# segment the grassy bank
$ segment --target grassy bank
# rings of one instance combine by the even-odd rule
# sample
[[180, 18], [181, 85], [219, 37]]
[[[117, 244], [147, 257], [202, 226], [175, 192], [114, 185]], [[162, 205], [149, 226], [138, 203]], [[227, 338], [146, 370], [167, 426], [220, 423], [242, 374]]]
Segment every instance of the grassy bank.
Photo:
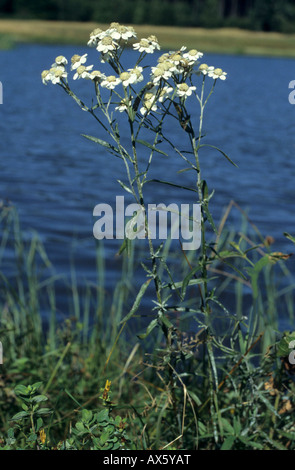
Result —
[[[122, 277], [111, 296], [107, 295], [102, 250], [97, 250], [98, 276], [96, 285], [77, 286], [75, 273], [64, 287], [69, 303], [69, 309], [59, 310], [56, 300], [58, 291], [64, 283], [64, 278], [55, 275], [49, 260], [37, 235], [24, 242], [16, 212], [9, 206], [0, 210], [0, 225], [2, 229], [0, 257], [0, 338], [3, 345], [3, 363], [0, 367], [0, 449], [89, 449], [106, 450], [125, 449], [208, 450], [295, 449], [295, 432], [293, 419], [295, 384], [280, 358], [289, 353], [287, 338], [277, 333], [279, 305], [289, 311], [294, 324], [293, 282], [285, 264], [278, 266], [288, 284], [283, 290], [273, 279], [273, 270], [268, 265], [260, 275], [256, 300], [264, 314], [254, 317], [251, 306], [249, 327], [244, 323], [248, 309], [244, 290], [249, 285], [239, 274], [232, 276], [217, 263], [210, 266], [210, 274], [219, 276], [216, 285], [221, 295], [230, 288], [235, 316], [223, 312], [222, 330], [207, 338], [203, 327], [198, 333], [184, 330], [186, 313], [176, 318], [179, 350], [173, 345], [167, 351], [160, 330], [154, 339], [153, 347], [146, 339], [140, 339], [126, 326], [123, 332], [121, 319], [134, 292], [134, 255], [122, 261]], [[221, 230], [218, 244], [222, 249], [242, 236], [233, 231]], [[216, 389], [211, 389], [208, 373], [211, 360], [214, 364]], [[247, 220], [242, 220], [243, 243], [249, 242]], [[187, 268], [186, 259], [178, 257], [178, 272]], [[9, 277], [4, 267], [8, 258], [13, 269]], [[191, 302], [195, 304], [196, 292], [192, 290]], [[208, 356], [205, 349], [210, 342], [212, 350]], [[45, 325], [42, 310], [48, 311]]]
[[[242, 30], [235, 28], [212, 29], [152, 26], [139, 25], [135, 27], [140, 38], [150, 34], [155, 34], [164, 49], [176, 49], [185, 44], [191, 48], [196, 48], [205, 52], [218, 53], [295, 57], [295, 34], [288, 34], [257, 32]], [[63, 22], [31, 20], [0, 20], [0, 47], [5, 48], [17, 43], [29, 42], [71, 44], [85, 44], [89, 38], [89, 33], [96, 27], [106, 28], [106, 25], [91, 23]]]

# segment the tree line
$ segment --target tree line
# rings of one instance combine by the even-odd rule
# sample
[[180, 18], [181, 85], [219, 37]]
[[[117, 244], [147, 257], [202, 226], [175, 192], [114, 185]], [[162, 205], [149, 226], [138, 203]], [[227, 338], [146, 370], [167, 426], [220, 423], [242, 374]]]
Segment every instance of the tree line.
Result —
[[73, 21], [92, 21], [100, 23], [108, 23], [114, 21], [129, 24], [146, 24], [199, 27], [240, 27], [254, 30], [271, 31], [277, 31], [287, 33], [295, 32], [295, 0], [285, 0], [281, 2], [274, 0], [0, 0], [0, 17], [5, 18], [25, 18]]

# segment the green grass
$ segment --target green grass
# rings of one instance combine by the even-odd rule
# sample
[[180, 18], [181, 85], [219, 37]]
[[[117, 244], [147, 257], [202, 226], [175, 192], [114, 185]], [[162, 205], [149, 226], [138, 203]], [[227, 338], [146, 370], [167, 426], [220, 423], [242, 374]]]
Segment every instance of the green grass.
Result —
[[[295, 34], [289, 34], [257, 32], [233, 28], [211, 29], [141, 25], [135, 25], [139, 37], [145, 37], [153, 33], [158, 37], [163, 49], [177, 49], [184, 45], [190, 48], [196, 48], [204, 52], [234, 54], [240, 54], [291, 57], [295, 57]], [[0, 20], [0, 48], [10, 47], [12, 43], [21, 43], [25, 42], [85, 45], [89, 38], [89, 33], [96, 27], [106, 28], [108, 25], [89, 23], [65, 22], [33, 20]]]
[[[128, 312], [136, 294], [134, 287], [135, 261], [143, 255], [137, 252], [122, 258], [122, 275], [111, 296], [105, 284], [105, 264], [101, 245], [97, 246], [97, 283], [78, 286], [73, 265], [70, 281], [56, 275], [37, 234], [24, 241], [17, 214], [13, 208], [3, 206], [0, 215], [2, 237], [0, 241], [1, 278], [0, 299], [0, 339], [3, 344], [4, 362], [0, 369], [0, 447], [25, 449], [43, 446], [48, 449], [69, 447], [83, 449], [93, 446], [112, 445], [116, 438], [104, 441], [100, 422], [101, 412], [106, 408], [110, 411], [109, 420], [125, 419], [128, 438], [122, 445], [129, 449], [259, 449], [295, 449], [295, 430], [292, 418], [295, 384], [282, 365], [282, 333], [278, 332], [279, 311], [289, 311], [290, 323], [294, 325], [294, 280], [286, 263], [281, 261], [265, 265], [251, 285], [258, 290], [252, 302], [245, 295], [251, 288], [250, 278], [242, 277], [243, 260], [238, 257], [233, 275], [219, 261], [211, 264], [209, 274], [215, 277], [215, 291], [221, 301], [226, 292], [231, 292], [234, 316], [216, 303], [212, 313], [211, 336], [206, 336], [206, 325], [188, 311], [194, 308], [198, 297], [197, 286], [192, 285], [187, 292], [187, 311], [171, 314], [176, 329], [170, 331], [171, 345], [167, 346], [160, 330], [154, 330], [146, 340], [139, 340], [129, 323], [122, 329], [121, 320]], [[244, 214], [239, 231], [224, 228], [229, 210], [219, 224], [220, 233], [215, 241], [222, 254], [232, 242], [244, 250], [258, 245], [257, 249], [251, 250], [253, 262], [259, 263], [268, 252], [260, 234]], [[177, 259], [176, 279], [184, 278], [190, 264], [194, 264], [194, 253], [186, 258], [179, 252], [173, 255], [167, 244], [166, 254]], [[57, 310], [56, 291], [63, 285], [69, 306], [62, 312]], [[40, 400], [22, 394], [23, 386], [39, 383]], [[38, 404], [31, 421], [26, 417], [11, 419], [16, 413], [26, 414], [28, 407]], [[102, 398], [106, 380], [111, 381], [111, 402]], [[91, 416], [96, 435], [86, 431]], [[4, 266], [9, 262], [14, 274], [8, 278]], [[190, 328], [192, 319], [201, 326], [194, 333]], [[41, 315], [45, 306], [49, 313], [46, 323]], [[42, 444], [40, 430], [45, 429], [46, 443]], [[118, 434], [113, 421], [109, 421], [112, 431]], [[8, 250], [14, 250], [14, 260], [8, 256]]]

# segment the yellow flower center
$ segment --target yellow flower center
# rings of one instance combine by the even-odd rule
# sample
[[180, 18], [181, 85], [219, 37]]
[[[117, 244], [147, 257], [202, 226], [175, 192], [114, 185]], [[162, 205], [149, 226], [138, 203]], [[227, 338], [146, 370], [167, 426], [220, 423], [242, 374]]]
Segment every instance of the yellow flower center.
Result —
[[114, 76], [109, 76], [108, 78], [107, 76], [107, 81], [111, 83], [116, 81], [116, 77]]
[[97, 29], [94, 29], [92, 33], [91, 32], [90, 36], [95, 36], [103, 32], [102, 31], [100, 28], [95, 28]]
[[162, 68], [159, 67], [155, 69], [153, 73], [155, 77], [163, 76], [165, 72], [165, 70], [166, 69]]
[[176, 61], [180, 61], [182, 57], [180, 56], [182, 55], [176, 54], [172, 54], [170, 57], [171, 60]]
[[49, 73], [49, 70], [45, 70], [43, 71], [42, 71], [41, 76], [42, 80], [43, 78], [44, 80]]
[[95, 71], [92, 71], [90, 75], [95, 79], [101, 79], [102, 75], [100, 71], [99, 71], [93, 70]]
[[55, 77], [61, 77], [63, 75], [63, 71], [58, 69], [56, 69], [54, 73], [55, 75]]
[[184, 92], [186, 92], [189, 88], [189, 86], [185, 83], [183, 83], [179, 85], [179, 90], [180, 90]]
[[113, 41], [111, 37], [109, 36], [107, 36], [103, 38], [101, 42], [102, 42], [103, 45], [109, 45], [113, 44]]
[[55, 62], [58, 63], [56, 64], [61, 63], [65, 61], [65, 57], [61, 55], [57, 57], [56, 56]]
[[153, 42], [159, 43], [158, 42], [158, 40], [156, 36], [154, 35], [152, 35], [148, 37], [148, 41]]
[[128, 72], [124, 72], [120, 74], [120, 79], [123, 81], [128, 80], [130, 78], [130, 74]]
[[149, 45], [149, 41], [146, 39], [141, 39], [139, 45], [140, 43], [140, 46], [144, 47], [148, 47]]
[[72, 65], [73, 64], [74, 64], [80, 60], [81, 56], [80, 56], [76, 54], [71, 58]]
[[86, 69], [86, 67], [82, 65], [81, 65], [77, 68], [77, 72], [80, 76]]

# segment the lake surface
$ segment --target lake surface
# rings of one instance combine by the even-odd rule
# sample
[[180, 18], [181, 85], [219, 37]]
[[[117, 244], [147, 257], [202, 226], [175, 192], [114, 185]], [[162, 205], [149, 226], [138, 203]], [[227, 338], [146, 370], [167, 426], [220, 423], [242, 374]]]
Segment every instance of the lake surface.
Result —
[[[95, 246], [92, 231], [94, 222], [93, 207], [100, 202], [113, 203], [116, 195], [125, 195], [116, 180], [125, 178], [124, 168], [120, 161], [107, 154], [103, 149], [82, 137], [83, 133], [105, 138], [93, 119], [83, 111], [57, 86], [43, 86], [40, 77], [41, 71], [50, 67], [57, 55], [63, 54], [70, 60], [72, 55], [88, 52], [90, 64], [98, 60], [96, 51], [85, 47], [24, 45], [9, 51], [0, 51], [0, 79], [3, 85], [3, 103], [0, 107], [0, 200], [9, 200], [17, 207], [25, 233], [30, 234], [31, 229], [36, 230], [44, 243], [49, 257], [59, 272], [69, 271], [69, 259], [74, 254], [79, 282], [95, 279]], [[225, 151], [239, 167], [231, 166], [217, 151], [204, 152], [201, 163], [209, 188], [216, 190], [211, 207], [217, 222], [232, 198], [245, 210], [264, 235], [271, 235], [275, 238], [274, 251], [292, 251], [292, 244], [283, 237], [283, 232], [295, 233], [295, 107], [289, 103], [289, 82], [295, 79], [295, 61], [291, 59], [246, 57], [206, 54], [203, 61], [222, 68], [228, 73], [227, 81], [218, 83], [206, 110], [204, 129], [207, 141]], [[185, 166], [177, 159], [158, 155], [153, 163], [151, 176], [193, 185], [193, 172], [182, 173], [181, 180], [177, 171]], [[105, 256], [108, 261], [107, 284], [113, 286], [118, 276], [116, 256], [118, 241], [105, 241]], [[157, 202], [171, 201], [171, 187], [159, 186], [150, 192]], [[75, 90], [87, 93], [81, 80], [75, 83]], [[180, 194], [181, 202], [190, 201], [191, 193]], [[241, 220], [238, 212], [231, 220]], [[174, 134], [181, 139], [181, 128]], [[134, 58], [130, 52], [130, 64]]]

